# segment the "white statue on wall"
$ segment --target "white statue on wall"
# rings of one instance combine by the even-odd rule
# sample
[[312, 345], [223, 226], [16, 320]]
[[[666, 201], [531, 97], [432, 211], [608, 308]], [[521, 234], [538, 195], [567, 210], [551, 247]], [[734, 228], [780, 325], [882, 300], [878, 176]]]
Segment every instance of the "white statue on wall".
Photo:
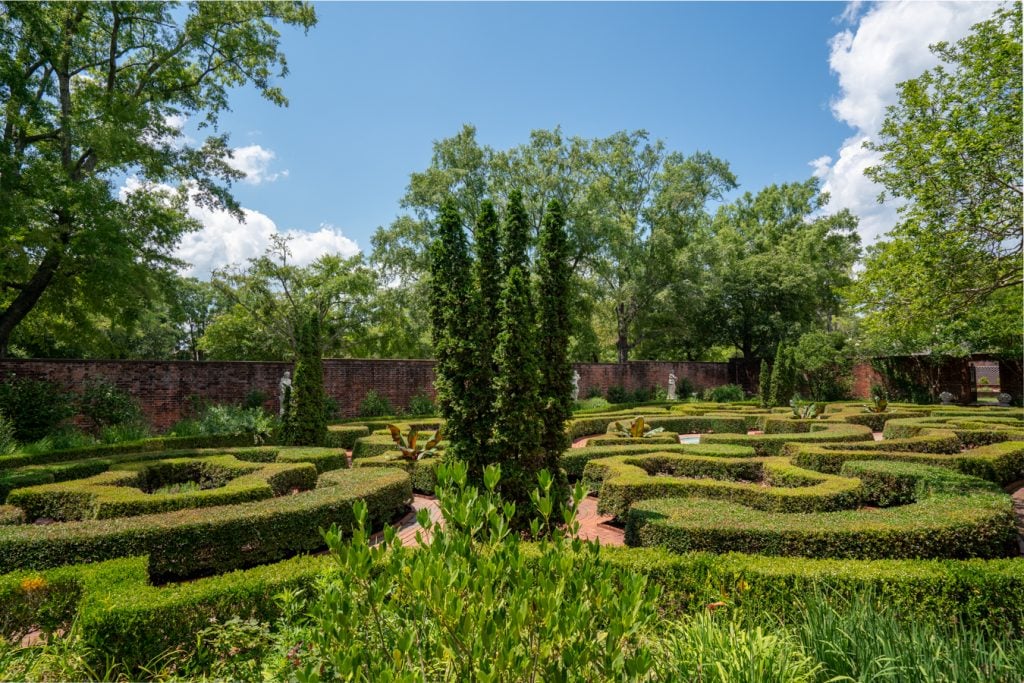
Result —
[[574, 402], [578, 400], [579, 392], [579, 381], [581, 377], [578, 371], [574, 370], [573, 375], [572, 382], [573, 386], [572, 391], [572, 399]]
[[284, 415], [285, 409], [289, 399], [292, 385], [292, 381], [290, 371], [286, 370], [280, 380], [279, 385], [279, 412], [280, 416]]
[[677, 378], [675, 374], [670, 372], [668, 380], [667, 399], [672, 401], [677, 400], [676, 391], [676, 384]]

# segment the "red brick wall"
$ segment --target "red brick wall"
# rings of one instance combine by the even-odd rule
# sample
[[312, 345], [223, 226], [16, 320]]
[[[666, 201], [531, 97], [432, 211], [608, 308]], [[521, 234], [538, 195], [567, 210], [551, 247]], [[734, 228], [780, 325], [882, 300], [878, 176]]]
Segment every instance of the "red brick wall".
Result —
[[858, 363], [853, 368], [852, 397], [860, 399], [869, 399], [871, 386], [876, 384], [880, 385], [883, 383], [881, 375], [868, 363]]
[[[278, 408], [278, 385], [284, 371], [292, 369], [291, 364], [278, 362], [46, 360], [0, 360], [0, 381], [4, 381], [12, 374], [57, 382], [69, 390], [78, 390], [90, 379], [103, 378], [135, 396], [140, 402], [147, 418], [156, 429], [163, 430], [186, 415], [191, 396], [215, 403], [238, 403], [251, 391], [258, 390], [269, 396], [264, 407], [275, 412]], [[404, 408], [415, 394], [423, 392], [433, 394], [433, 360], [377, 360], [325, 359], [324, 364], [326, 392], [338, 402], [343, 416], [355, 416], [360, 402], [371, 388], [386, 397], [393, 405]], [[729, 364], [690, 362], [632, 362], [627, 364], [578, 364], [580, 395], [584, 398], [593, 387], [604, 395], [610, 386], [622, 386], [629, 390], [659, 386], [666, 389], [669, 372], [688, 379], [698, 390], [732, 382]]]

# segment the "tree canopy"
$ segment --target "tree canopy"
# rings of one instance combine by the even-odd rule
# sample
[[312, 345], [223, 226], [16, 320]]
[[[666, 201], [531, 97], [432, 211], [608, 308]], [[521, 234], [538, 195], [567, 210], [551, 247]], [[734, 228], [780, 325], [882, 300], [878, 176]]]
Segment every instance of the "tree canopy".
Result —
[[[183, 8], [171, 2], [107, 2], [5, 2], [0, 5], [0, 207], [0, 356], [7, 353], [13, 331], [39, 306], [61, 314], [78, 305], [114, 316], [127, 291], [149, 299], [154, 291], [153, 275], [176, 264], [171, 253], [181, 235], [198, 226], [185, 214], [186, 201], [239, 212], [228, 186], [242, 175], [229, 165], [228, 135], [215, 133], [219, 114], [227, 108], [230, 89], [251, 84], [272, 104], [288, 103], [275, 79], [287, 73], [287, 63], [279, 48], [278, 23], [309, 29], [317, 21], [311, 5], [299, 2], [244, 2], [192, 3]], [[199, 144], [189, 143], [180, 124], [189, 115], [214, 132]]]

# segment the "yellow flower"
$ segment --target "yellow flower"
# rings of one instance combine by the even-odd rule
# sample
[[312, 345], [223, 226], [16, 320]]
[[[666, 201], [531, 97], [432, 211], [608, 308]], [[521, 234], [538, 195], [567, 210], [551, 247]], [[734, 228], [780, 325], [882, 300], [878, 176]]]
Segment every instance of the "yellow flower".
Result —
[[21, 590], [26, 593], [30, 593], [46, 587], [47, 583], [43, 577], [39, 576], [27, 578], [21, 581], [20, 586]]

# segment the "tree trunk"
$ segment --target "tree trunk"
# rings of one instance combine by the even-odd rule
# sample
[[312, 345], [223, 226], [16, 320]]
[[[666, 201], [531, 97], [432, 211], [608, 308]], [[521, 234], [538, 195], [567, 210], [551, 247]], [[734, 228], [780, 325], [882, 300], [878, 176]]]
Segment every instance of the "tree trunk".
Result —
[[61, 212], [58, 216], [58, 223], [61, 227], [59, 244], [52, 245], [47, 250], [32, 276], [20, 289], [18, 296], [0, 314], [0, 358], [8, 357], [10, 338], [14, 330], [35, 306], [57, 272], [63, 257], [63, 252], [71, 237], [71, 218]]
[[619, 303], [616, 308], [617, 328], [618, 339], [617, 339], [618, 363], [626, 363], [629, 359], [629, 354], [631, 347], [628, 337], [629, 327], [629, 320], [627, 316], [627, 308], [625, 303]]

